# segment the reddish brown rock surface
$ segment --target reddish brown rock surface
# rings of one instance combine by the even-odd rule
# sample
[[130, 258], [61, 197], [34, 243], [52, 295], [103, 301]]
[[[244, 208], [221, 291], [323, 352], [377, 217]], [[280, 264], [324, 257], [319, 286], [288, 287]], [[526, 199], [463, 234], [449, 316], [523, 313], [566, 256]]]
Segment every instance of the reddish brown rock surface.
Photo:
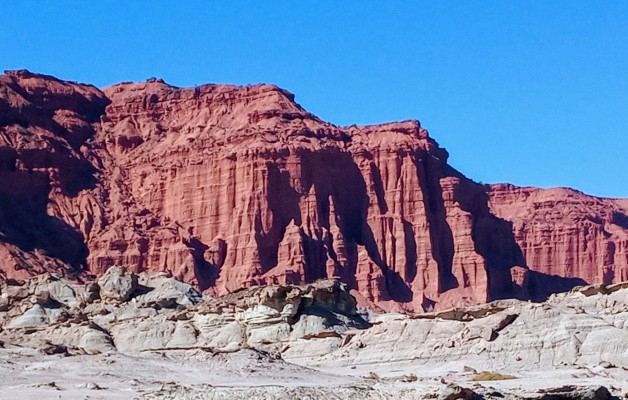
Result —
[[508, 184], [491, 185], [490, 198], [491, 211], [496, 215], [512, 221], [515, 238], [522, 251], [530, 269], [547, 274], [565, 277], [576, 277], [592, 283], [610, 283], [628, 280], [628, 202], [624, 199], [609, 199], [590, 196], [569, 188], [540, 189], [529, 187], [519, 187]]
[[480, 302], [503, 297], [540, 298], [578, 283], [626, 280], [626, 233], [628, 229], [625, 203], [579, 195], [579, 201], [557, 194], [546, 212], [542, 205], [545, 191], [509, 186], [482, 187], [447, 165], [447, 154], [416, 121], [359, 127], [336, 127], [301, 109], [290, 93], [271, 85], [245, 86], [211, 85], [181, 89], [158, 80], [113, 85], [102, 92], [91, 86], [59, 81], [55, 78], [19, 71], [0, 76], [0, 274], [17, 279], [47, 270], [81, 279], [103, 274], [111, 265], [125, 265], [136, 271], [163, 270], [214, 294], [226, 294], [241, 287], [269, 283], [293, 283], [337, 276], [351, 286], [362, 303], [390, 309], [417, 310]]

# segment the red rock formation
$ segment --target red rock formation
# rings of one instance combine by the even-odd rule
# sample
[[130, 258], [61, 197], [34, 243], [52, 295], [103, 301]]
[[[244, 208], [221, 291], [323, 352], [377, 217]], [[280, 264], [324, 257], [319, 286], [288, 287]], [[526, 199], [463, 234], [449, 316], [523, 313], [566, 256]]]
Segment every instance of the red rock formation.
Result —
[[575, 190], [566, 188], [542, 189], [527, 187], [519, 187], [508, 184], [491, 185], [490, 192], [490, 203], [492, 212], [499, 217], [512, 221], [515, 238], [522, 251], [528, 266], [531, 270], [550, 275], [579, 278], [592, 283], [613, 283], [628, 280], [628, 208], [625, 200], [608, 199], [589, 196]]
[[[86, 158], [87, 148], [82, 146], [86, 139], [95, 135], [91, 123], [99, 119], [109, 101], [104, 94], [94, 87], [63, 82], [51, 77], [31, 74], [27, 71], [16, 71], [0, 76], [0, 240], [3, 244], [0, 248], [1, 269], [6, 275], [19, 278], [48, 271], [62, 271], [73, 272], [82, 269], [88, 250], [80, 233], [66, 222], [47, 213], [49, 197], [75, 197], [82, 190], [94, 185], [95, 168]], [[75, 214], [76, 220], [83, 217]]]
[[[53, 263], [56, 272], [79, 277], [102, 274], [110, 265], [123, 264], [135, 270], [163, 270], [218, 295], [246, 286], [270, 283], [298, 283], [336, 275], [357, 291], [364, 303], [375, 303], [384, 308], [414, 310], [481, 302], [511, 296], [530, 297], [553, 270], [538, 268], [528, 259], [532, 272], [526, 268], [527, 249], [507, 219], [519, 220], [496, 206], [497, 193], [467, 179], [447, 164], [447, 154], [415, 120], [374, 126], [340, 128], [324, 122], [301, 108], [290, 93], [271, 85], [245, 86], [210, 85], [180, 89], [158, 80], [108, 87], [103, 93], [94, 88], [23, 72], [5, 75], [0, 82], [0, 165], [7, 176], [0, 219], [2, 274], [16, 278], [50, 268], [45, 263]], [[22, 236], [15, 230], [21, 225], [9, 217], [17, 211], [30, 214], [34, 208], [14, 200], [19, 195], [38, 202], [36, 217]], [[52, 171], [44, 175], [23, 149], [28, 135], [36, 137], [32, 145]], [[561, 274], [593, 281], [600, 278], [580, 263], [577, 272]], [[505, 189], [503, 204], [521, 200]], [[73, 237], [75, 241], [57, 251], [59, 240]], [[625, 256], [625, 241], [614, 251]], [[557, 277], [556, 285], [575, 284]], [[603, 258], [597, 247], [589, 253]], [[557, 242], [563, 237], [558, 233], [551, 239]]]

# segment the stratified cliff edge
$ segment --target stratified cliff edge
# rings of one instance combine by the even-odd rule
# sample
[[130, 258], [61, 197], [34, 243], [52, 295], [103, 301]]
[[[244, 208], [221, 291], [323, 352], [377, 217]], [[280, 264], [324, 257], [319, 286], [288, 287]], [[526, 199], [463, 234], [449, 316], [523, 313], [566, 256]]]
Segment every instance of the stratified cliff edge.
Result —
[[488, 187], [469, 180], [447, 164], [447, 154], [415, 120], [371, 126], [338, 127], [318, 119], [295, 103], [293, 95], [272, 85], [246, 86], [210, 85], [180, 89], [155, 79], [142, 83], [122, 83], [103, 90], [21, 70], [0, 76], [0, 273], [9, 278], [20, 278], [47, 271], [82, 279], [103, 274], [111, 265], [124, 265], [135, 271], [169, 271], [177, 278], [215, 294], [225, 294], [247, 286], [271, 283], [295, 283], [336, 276], [353, 288], [360, 302], [388, 309], [420, 310], [475, 303], [506, 297], [541, 299], [550, 293], [588, 282], [617, 282], [628, 279], [628, 219], [625, 202], [594, 198], [575, 192], [547, 191], [503, 185]]
[[608, 199], [591, 196], [569, 188], [540, 189], [531, 187], [519, 187], [508, 184], [497, 184], [490, 187], [490, 207], [493, 214], [513, 222], [513, 232], [528, 264], [531, 269], [547, 274], [565, 277], [577, 277], [591, 283], [608, 283], [628, 280], [628, 201], [624, 199]]

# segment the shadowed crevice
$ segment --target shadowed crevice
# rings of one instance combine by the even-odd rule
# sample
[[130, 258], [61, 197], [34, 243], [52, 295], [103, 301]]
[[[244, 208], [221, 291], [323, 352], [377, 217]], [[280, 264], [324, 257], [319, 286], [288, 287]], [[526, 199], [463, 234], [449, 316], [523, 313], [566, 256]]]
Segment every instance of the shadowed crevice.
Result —
[[[314, 186], [319, 211], [321, 218], [320, 225], [329, 230], [332, 204], [337, 224], [343, 237], [346, 261], [346, 265], [340, 265], [335, 258], [337, 274], [351, 288], [357, 288], [356, 276], [358, 259], [358, 246], [364, 246], [372, 262], [380, 268], [385, 278], [389, 298], [384, 299], [405, 302], [412, 300], [412, 292], [406, 282], [383, 261], [371, 229], [368, 225], [368, 213], [369, 199], [365, 180], [358, 166], [355, 162], [351, 154], [334, 149], [320, 152], [303, 152], [301, 156], [303, 164], [303, 178]], [[315, 270], [321, 271], [325, 270], [325, 265], [313, 266]], [[331, 248], [331, 242], [321, 249]], [[317, 256], [311, 259], [321, 260]]]
[[425, 154], [417, 153], [413, 158], [417, 171], [419, 184], [423, 193], [423, 197], [426, 215], [429, 227], [430, 239], [432, 255], [437, 264], [439, 273], [438, 286], [439, 293], [442, 293], [450, 289], [458, 287], [459, 284], [452, 271], [454, 252], [454, 248], [453, 233], [446, 219], [446, 211], [442, 194], [442, 189], [440, 185], [441, 169], [442, 161], [429, 154]]
[[457, 174], [456, 176], [459, 180], [454, 187], [454, 200], [459, 204], [461, 209], [471, 214], [472, 220], [472, 237], [475, 252], [479, 254], [485, 259], [488, 282], [489, 300], [512, 298], [516, 291], [513, 285], [510, 268], [517, 265], [522, 266], [526, 265], [522, 250], [516, 242], [512, 228], [512, 223], [490, 213], [488, 195], [483, 186]]
[[205, 251], [210, 247], [196, 238], [194, 237], [189, 240], [184, 240], [184, 243], [191, 248], [191, 252], [193, 257], [195, 266], [194, 271], [195, 278], [200, 290], [203, 291], [214, 286], [220, 272], [220, 268], [204, 259]]
[[258, 218], [256, 230], [256, 237], [262, 271], [266, 272], [277, 266], [279, 245], [283, 239], [287, 227], [293, 219], [296, 225], [301, 226], [301, 217], [299, 203], [300, 195], [291, 185], [291, 179], [288, 171], [280, 168], [276, 163], [270, 162], [266, 162], [267, 174], [267, 195], [268, 205], [270, 210], [271, 224], [268, 231], [263, 231], [259, 213], [257, 215]]
[[547, 274], [531, 270], [529, 273], [528, 282], [526, 286], [527, 292], [529, 299], [535, 302], [541, 302], [547, 300], [549, 296], [555, 293], [567, 292], [573, 289], [574, 287], [587, 285], [586, 281], [580, 278], [568, 278], [556, 275]]
[[384, 187], [379, 167], [373, 162], [371, 161], [370, 166], [373, 179], [373, 191], [375, 192], [377, 199], [379, 208], [382, 215], [388, 213], [388, 207], [385, 199], [384, 192]]
[[0, 242], [10, 243], [27, 252], [39, 251], [43, 255], [57, 259], [73, 267], [73, 274], [86, 269], [85, 260], [88, 254], [88, 249], [84, 242], [83, 235], [78, 231], [60, 219], [47, 214], [48, 191], [44, 190], [41, 194], [19, 195], [12, 195], [5, 193], [0, 193]]
[[415, 233], [411, 223], [405, 220], [402, 220], [403, 225], [405, 245], [406, 255], [406, 280], [409, 282], [413, 282], [417, 274], [417, 246], [415, 237]]

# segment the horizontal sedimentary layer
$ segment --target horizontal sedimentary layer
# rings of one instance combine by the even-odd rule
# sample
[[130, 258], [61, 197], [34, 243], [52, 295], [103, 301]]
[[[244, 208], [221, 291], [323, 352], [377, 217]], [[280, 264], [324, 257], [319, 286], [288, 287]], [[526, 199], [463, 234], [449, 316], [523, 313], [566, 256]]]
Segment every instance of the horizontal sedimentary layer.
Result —
[[388, 310], [422, 311], [508, 298], [543, 300], [550, 294], [584, 283], [612, 283], [628, 279], [628, 214], [625, 201], [600, 199], [564, 189], [544, 190], [503, 185], [485, 186], [473, 182], [447, 164], [448, 155], [416, 120], [368, 126], [339, 127], [323, 121], [298, 105], [291, 93], [272, 85], [208, 85], [180, 89], [155, 78], [143, 83], [122, 83], [103, 89], [18, 70], [0, 77], [0, 248], [0, 276], [20, 279], [48, 271], [82, 280], [102, 275], [113, 265], [123, 265], [134, 271], [165, 271], [209, 294], [224, 295], [245, 287], [267, 284], [294, 284], [336, 277], [353, 290], [361, 305]]

